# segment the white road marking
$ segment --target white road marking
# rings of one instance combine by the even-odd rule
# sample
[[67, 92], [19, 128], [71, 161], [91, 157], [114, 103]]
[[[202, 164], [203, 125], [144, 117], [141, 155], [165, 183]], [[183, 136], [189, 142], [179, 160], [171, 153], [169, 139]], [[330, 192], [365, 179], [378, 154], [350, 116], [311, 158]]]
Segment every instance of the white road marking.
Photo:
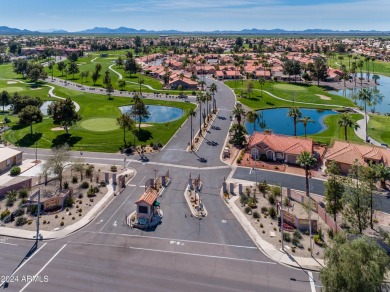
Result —
[[126, 202], [130, 197], [136, 189], [133, 189], [133, 190], [129, 195], [122, 203], [112, 215], [108, 220], [102, 227], [99, 231], [100, 232], [102, 231], [114, 216], [119, 210]]
[[0, 242], [0, 244], [8, 245], [17, 246], [19, 245], [16, 244], [3, 242]]
[[[44, 243], [37, 251], [24, 262], [10, 275], [10, 278], [22, 268], [27, 262], [41, 250], [47, 243]], [[2, 281], [0, 284], [0, 287], [2, 287], [5, 282], [6, 281]]]
[[[256, 263], [269, 264], [276, 265], [276, 262], [271, 262], [255, 260], [245, 259], [239, 258], [227, 257], [211, 255], [192, 253], [185, 252], [169, 251], [156, 249], [152, 249], [136, 247], [129, 246], [125, 248], [127, 248], [135, 250], [139, 250], [153, 252], [157, 252], [175, 254], [194, 256], [201, 257], [220, 259], [232, 260], [239, 261]], [[104, 246], [111, 247], [122, 248], [125, 246], [119, 246], [95, 243], [85, 242], [69, 241], [69, 243], [88, 245], [97, 246]]]
[[313, 275], [311, 271], [308, 271], [310, 286], [312, 292], [316, 292], [316, 289], [314, 284]]
[[100, 224], [105, 220], [100, 220], [100, 221], [95, 224]]
[[252, 171], [252, 167], [249, 172], [249, 175], [251, 175]]
[[[60, 249], [61, 250], [58, 250], [56, 254], [54, 254], [52, 258], [50, 258], [48, 262], [35, 274], [33, 278], [36, 278], [54, 259], [66, 246], [68, 244], [64, 244]], [[25, 290], [31, 283], [32, 282], [28, 282], [20, 291], [21, 292]]]
[[105, 235], [119, 235], [128, 237], [132, 237], [147, 238], [151, 239], [168, 240], [172, 242], [180, 241], [185, 242], [203, 244], [214, 245], [230, 247], [244, 248], [249, 249], [257, 249], [257, 247], [249, 246], [234, 245], [219, 243], [208, 242], [179, 239], [172, 239], [160, 237], [146, 236], [140, 235], [124, 234], [120, 234], [109, 232], [104, 232], [88, 231], [84, 231], [82, 232], [89, 233], [99, 233]]
[[116, 220], [113, 224], [114, 228], [115, 227], [117, 226], [117, 222]]

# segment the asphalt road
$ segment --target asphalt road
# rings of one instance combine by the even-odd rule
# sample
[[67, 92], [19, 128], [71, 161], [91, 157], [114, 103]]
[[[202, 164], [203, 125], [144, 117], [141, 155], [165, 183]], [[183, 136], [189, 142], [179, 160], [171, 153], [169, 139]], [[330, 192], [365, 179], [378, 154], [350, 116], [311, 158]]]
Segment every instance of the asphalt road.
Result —
[[[13, 275], [7, 289], [13, 291], [200, 291], [316, 291], [315, 285], [320, 285], [317, 273], [313, 274], [315, 282], [310, 284], [309, 272], [299, 269], [295, 269], [275, 263], [259, 251], [219, 195], [223, 180], [230, 174], [231, 168], [220, 161], [219, 157], [224, 144], [230, 123], [230, 109], [234, 104], [234, 95], [226, 86], [218, 83], [217, 105], [220, 109], [219, 115], [227, 119], [216, 119], [213, 124], [221, 129], [211, 131], [206, 135], [206, 139], [217, 142], [216, 147], [203, 143], [196, 154], [184, 152], [189, 140], [189, 121], [186, 122], [162, 152], [148, 156], [150, 161], [143, 164], [137, 156], [128, 156], [126, 162], [127, 166], [136, 169], [137, 173], [123, 192], [112, 200], [110, 204], [98, 214], [92, 222], [81, 230], [62, 239], [39, 242], [39, 249], [28, 258]], [[159, 199], [164, 215], [162, 222], [155, 230], [145, 231], [129, 228], [124, 222], [125, 216], [135, 210], [135, 202], [144, 191], [145, 180], [154, 177], [154, 168], [162, 174], [169, 170], [172, 182]], [[11, 275], [31, 248], [33, 242], [13, 239], [0, 240], [0, 275]], [[209, 215], [201, 220], [192, 217], [183, 195], [190, 173], [193, 178], [200, 175], [203, 185], [200, 195]], [[125, 155], [86, 152], [82, 155], [78, 152], [72, 152], [72, 159], [83, 157], [84, 162], [123, 165]], [[38, 159], [45, 159], [50, 154], [50, 150], [38, 149]], [[24, 149], [26, 158], [35, 158], [35, 149]], [[39, 276], [32, 282], [26, 282], [26, 276]], [[207, 158], [207, 163], [200, 163], [196, 155]]]

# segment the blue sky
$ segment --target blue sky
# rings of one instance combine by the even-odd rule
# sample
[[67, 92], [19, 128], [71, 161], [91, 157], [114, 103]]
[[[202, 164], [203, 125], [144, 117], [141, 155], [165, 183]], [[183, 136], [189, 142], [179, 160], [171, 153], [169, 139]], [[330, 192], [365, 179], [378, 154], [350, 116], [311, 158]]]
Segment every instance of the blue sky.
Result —
[[56, 28], [71, 31], [76, 31], [97, 26], [115, 28], [121, 26], [139, 29], [143, 28], [153, 30], [173, 29], [185, 31], [240, 30], [246, 28], [254, 28], [265, 29], [280, 28], [290, 30], [302, 30], [308, 28], [316, 28], [342, 30], [358, 29], [363, 30], [390, 30], [390, 0], [384, 0], [241, 0], [76, 0], [23, 0], [19, 1], [11, 0], [0, 0], [2, 13], [0, 20], [0, 25], [37, 30]]

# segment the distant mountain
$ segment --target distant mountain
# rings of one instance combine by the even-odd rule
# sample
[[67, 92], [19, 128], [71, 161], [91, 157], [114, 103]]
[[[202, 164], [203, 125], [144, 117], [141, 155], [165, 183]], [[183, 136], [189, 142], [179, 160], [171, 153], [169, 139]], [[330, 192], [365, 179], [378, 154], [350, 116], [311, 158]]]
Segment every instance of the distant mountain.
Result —
[[366, 34], [379, 35], [390, 34], [390, 31], [380, 31], [372, 30], [368, 31], [354, 30], [343, 31], [339, 30], [323, 29], [288, 30], [278, 28], [274, 29], [257, 29], [257, 28], [238, 30], [226, 30], [204, 31], [189, 31], [167, 30], [153, 30], [137, 29], [125, 27], [112, 28], [102, 27], [96, 27], [89, 29], [73, 32], [69, 32], [65, 30], [57, 29], [47, 29], [38, 31], [22, 30], [5, 26], [0, 26], [0, 35], [4, 34], [11, 35], [34, 34], [166, 34], [170, 35], [187, 34], [203, 34], [207, 35], [220, 34], [232, 34], [237, 35], [241, 34], [252, 35], [288, 35], [299, 34], [308, 35], [312, 34], [335, 35], [353, 35]]

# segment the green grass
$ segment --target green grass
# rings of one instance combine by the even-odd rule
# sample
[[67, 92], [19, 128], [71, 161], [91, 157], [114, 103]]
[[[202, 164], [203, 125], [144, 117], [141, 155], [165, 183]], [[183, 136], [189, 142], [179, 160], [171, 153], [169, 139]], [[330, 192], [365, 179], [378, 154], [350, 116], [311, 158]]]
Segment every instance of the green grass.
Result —
[[[333, 139], [343, 140], [345, 139], [344, 132], [344, 128], [339, 127], [337, 123], [338, 119], [339, 119], [339, 115], [330, 115], [324, 118], [324, 122], [328, 128], [326, 130], [320, 133], [312, 135], [307, 135], [312, 139], [317, 142], [329, 144]], [[348, 128], [347, 133], [348, 141], [357, 142], [364, 142], [355, 134], [354, 129]], [[364, 115], [356, 114], [351, 114], [352, 118], [355, 122], [362, 119]]]
[[[96, 131], [99, 125], [102, 126], [103, 119], [109, 119], [110, 123], [108, 127], [114, 127], [113, 122], [121, 113], [118, 107], [131, 104], [132, 99], [123, 97], [116, 97], [112, 100], [108, 100], [106, 96], [91, 94], [83, 92], [75, 91], [65, 88], [56, 88], [54, 93], [59, 96], [69, 96], [80, 105], [80, 109], [79, 113], [83, 119], [70, 128], [68, 136], [64, 131], [53, 131], [52, 129], [56, 127], [53, 123], [51, 117], [45, 117], [41, 123], [32, 125], [34, 133], [31, 137], [29, 133], [29, 127], [21, 127], [16, 124], [17, 117], [12, 116], [13, 125], [12, 130], [6, 132], [2, 137], [15, 145], [26, 147], [32, 147], [36, 141], [39, 148], [50, 148], [67, 142], [74, 150], [80, 150], [102, 152], [117, 152], [119, 147], [123, 146], [123, 130], [117, 128], [114, 130], [102, 132]], [[184, 113], [183, 117], [174, 121], [163, 123], [151, 123], [151, 127], [143, 128], [135, 133], [137, 137], [136, 141], [137, 145], [161, 142], [165, 144], [177, 130], [185, 120], [190, 109], [194, 109], [195, 105], [188, 103], [170, 101], [152, 100], [145, 99], [144, 102], [149, 105], [160, 105], [176, 107], [183, 109]], [[130, 132], [126, 132], [126, 138], [127, 142], [133, 142], [135, 136]], [[87, 126], [91, 119], [97, 120], [98, 124], [91, 124], [92, 130], [85, 129], [85, 122]], [[48, 99], [47, 95], [48, 87], [42, 87], [41, 95]], [[32, 92], [28, 85], [20, 85], [25, 87], [25, 92]]]
[[[265, 93], [261, 94], [259, 82], [253, 81], [254, 85], [254, 92], [249, 96], [246, 92], [246, 83], [249, 81], [228, 81], [224, 83], [232, 88], [239, 97], [244, 96], [238, 100], [245, 105], [253, 109], [260, 109], [280, 107], [290, 107], [294, 104], [299, 107], [312, 108], [321, 108], [326, 109], [344, 106], [354, 106], [353, 102], [347, 98], [346, 98], [332, 94], [330, 94], [322, 88], [315, 85], [281, 83], [271, 81], [264, 83], [263, 90], [268, 92], [287, 101], [277, 99]], [[331, 99], [329, 100], [321, 99], [321, 95]], [[301, 104], [296, 102], [315, 103], [313, 104]]]
[[111, 118], [91, 118], [93, 119], [88, 119], [80, 122], [80, 126], [84, 129], [88, 130], [92, 132], [103, 132], [115, 130], [119, 128], [115, 119]]
[[388, 116], [370, 115], [370, 119], [368, 125], [368, 135], [374, 139], [375, 140], [381, 143], [385, 143], [390, 145], [390, 117]]

